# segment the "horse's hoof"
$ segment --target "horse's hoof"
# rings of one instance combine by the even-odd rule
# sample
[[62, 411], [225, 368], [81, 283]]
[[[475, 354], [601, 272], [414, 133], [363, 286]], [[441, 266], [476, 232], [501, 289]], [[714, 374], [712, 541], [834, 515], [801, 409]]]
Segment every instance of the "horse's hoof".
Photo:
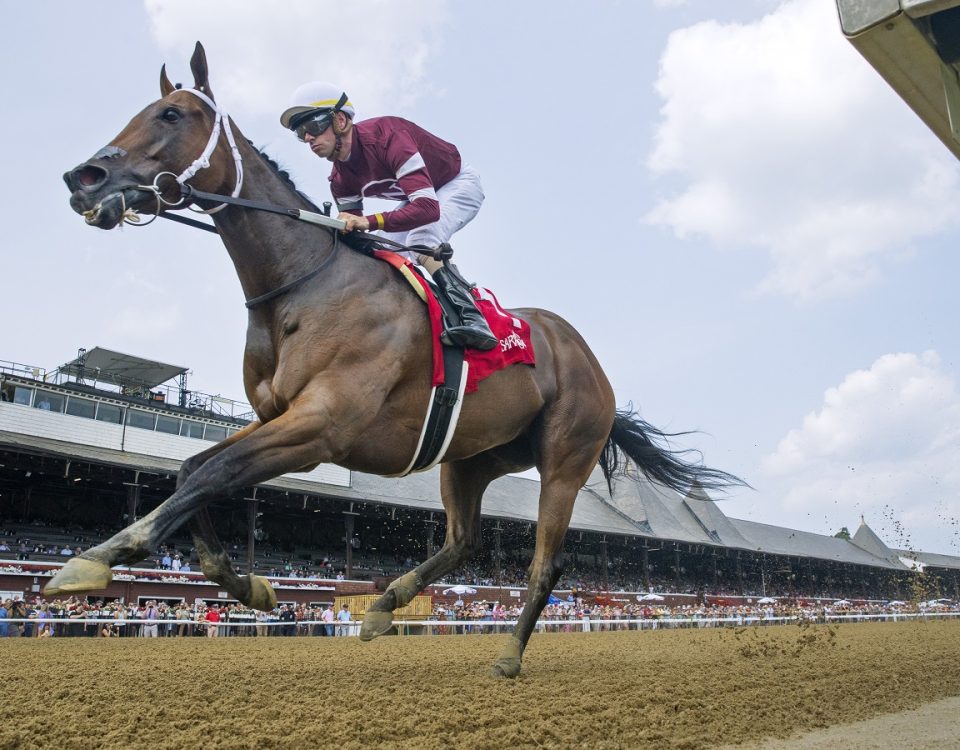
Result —
[[257, 575], [251, 574], [248, 576], [250, 585], [250, 594], [249, 601], [245, 603], [251, 608], [262, 611], [271, 611], [277, 607], [277, 600], [275, 591], [267, 579]]
[[100, 590], [105, 589], [112, 580], [112, 574], [109, 567], [98, 561], [78, 557], [72, 559], [44, 586], [43, 593], [47, 595], [56, 595], [67, 593]]
[[493, 677], [514, 678], [520, 673], [521, 667], [521, 659], [524, 648], [524, 644], [514, 636], [511, 636], [506, 643], [500, 657], [495, 663], [492, 669]]
[[376, 611], [367, 610], [364, 615], [362, 624], [359, 635], [360, 641], [368, 641], [385, 634], [392, 628], [392, 612]]
[[514, 678], [518, 676], [521, 670], [521, 663], [520, 659], [512, 658], [501, 658], [496, 662], [492, 668], [492, 675], [497, 678]]

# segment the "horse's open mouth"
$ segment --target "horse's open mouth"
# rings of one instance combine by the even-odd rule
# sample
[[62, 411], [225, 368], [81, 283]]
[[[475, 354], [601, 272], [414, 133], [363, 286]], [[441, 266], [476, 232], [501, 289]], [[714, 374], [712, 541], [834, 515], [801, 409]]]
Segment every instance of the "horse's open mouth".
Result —
[[74, 210], [82, 215], [87, 224], [103, 229], [111, 229], [118, 226], [126, 215], [126, 220], [130, 220], [130, 210], [147, 205], [144, 199], [144, 192], [136, 189], [124, 189], [105, 196], [94, 205], [90, 206], [89, 196], [78, 190], [71, 198], [71, 205]]

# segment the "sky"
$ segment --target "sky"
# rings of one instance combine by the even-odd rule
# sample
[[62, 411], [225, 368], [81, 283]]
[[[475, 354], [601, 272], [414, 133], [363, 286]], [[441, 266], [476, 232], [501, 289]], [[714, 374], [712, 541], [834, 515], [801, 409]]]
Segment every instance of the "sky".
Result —
[[329, 164], [316, 158], [277, 122], [293, 90], [306, 80], [330, 80], [349, 92], [359, 119], [388, 113], [407, 117], [455, 144], [481, 176], [487, 198], [477, 219], [453, 238], [460, 270], [496, 293], [503, 305], [546, 307], [571, 321], [598, 355], [622, 407], [632, 404], [646, 420], [666, 431], [697, 431], [675, 440], [674, 447], [699, 449], [706, 463], [741, 476], [753, 486], [715, 497], [728, 516], [827, 534], [866, 522], [890, 545], [960, 556], [960, 338], [956, 331], [960, 179], [957, 161], [842, 36], [833, 0], [626, 0], [513, 2], [254, 0], [105, 0], [91, 4], [54, 0], [7, 5], [0, 77], [4, 96], [3, 269], [0, 275], [1, 359], [52, 369], [95, 345], [189, 367], [190, 388], [242, 400], [241, 363], [246, 318], [240, 286], [217, 237], [167, 222], [106, 232], [89, 227], [70, 208], [61, 175], [106, 145], [133, 115], [159, 96], [158, 75], [164, 62], [171, 80], [193, 85], [188, 60], [197, 39], [205, 45], [214, 95], [245, 135], [274, 156], [317, 203], [328, 199]]

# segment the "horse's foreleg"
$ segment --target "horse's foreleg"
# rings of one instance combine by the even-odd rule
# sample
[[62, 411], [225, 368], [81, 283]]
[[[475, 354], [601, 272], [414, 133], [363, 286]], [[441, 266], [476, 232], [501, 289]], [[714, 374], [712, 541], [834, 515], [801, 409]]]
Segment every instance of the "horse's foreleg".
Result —
[[441, 472], [441, 495], [447, 518], [446, 536], [443, 547], [437, 553], [413, 570], [392, 582], [385, 593], [365, 612], [360, 633], [360, 640], [370, 640], [385, 633], [392, 627], [393, 611], [408, 604], [421, 591], [447, 573], [458, 568], [479, 549], [481, 541], [480, 509], [483, 492], [493, 479], [509, 470], [488, 453], [474, 458], [442, 465]]
[[[291, 411], [266, 424], [247, 431], [225, 446], [215, 445], [204, 461], [185, 477], [175, 493], [153, 511], [102, 544], [92, 548], [67, 563], [44, 588], [46, 594], [103, 589], [111, 579], [110, 568], [118, 564], [132, 564], [149, 555], [159, 542], [217, 496], [226, 495], [312, 463], [329, 460], [333, 448], [324, 439], [322, 427], [328, 422], [320, 409], [306, 416]], [[240, 592], [249, 591], [251, 597], [263, 604], [269, 603], [269, 594], [253, 591], [257, 582], [248, 580], [245, 586], [231, 570], [225, 571], [221, 561], [222, 547], [212, 532], [212, 526], [200, 524], [194, 529], [207, 553], [204, 559], [212, 574], [224, 579]]]

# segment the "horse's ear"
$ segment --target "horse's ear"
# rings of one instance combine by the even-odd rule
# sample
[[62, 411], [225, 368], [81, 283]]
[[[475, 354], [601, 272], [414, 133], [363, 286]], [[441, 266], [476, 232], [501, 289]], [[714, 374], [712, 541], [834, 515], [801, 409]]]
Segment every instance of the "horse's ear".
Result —
[[165, 65], [163, 65], [160, 74], [160, 81], [161, 97], [165, 97], [175, 90], [175, 86], [168, 79], [165, 69]]
[[204, 48], [198, 40], [190, 62], [191, 70], [194, 76], [194, 87], [198, 90], [213, 98], [212, 93], [209, 87], [208, 76], [208, 68]]

